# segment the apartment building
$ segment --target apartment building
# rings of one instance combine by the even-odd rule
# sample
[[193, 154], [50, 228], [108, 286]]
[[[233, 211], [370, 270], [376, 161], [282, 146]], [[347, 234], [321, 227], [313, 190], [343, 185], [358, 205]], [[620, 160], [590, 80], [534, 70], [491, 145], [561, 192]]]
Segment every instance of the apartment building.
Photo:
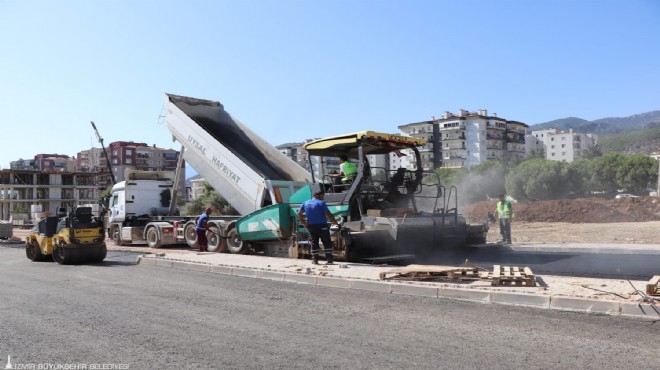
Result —
[[591, 134], [573, 132], [573, 130], [566, 131], [555, 129], [541, 130], [533, 131], [527, 136], [526, 145], [526, 150], [530, 153], [533, 151], [543, 150], [546, 159], [551, 160], [567, 162], [571, 162], [576, 159], [583, 157], [583, 153], [597, 144], [597, 135]]
[[[124, 180], [125, 169], [131, 169], [147, 171], [175, 171], [176, 169], [179, 156], [179, 152], [175, 150], [159, 148], [154, 145], [150, 146], [145, 143], [140, 143], [121, 141], [117, 141], [109, 144], [108, 149], [108, 154], [110, 158], [112, 170], [117, 182]], [[105, 161], [101, 160], [102, 167]]]
[[483, 109], [473, 112], [462, 109], [456, 114], [445, 112], [441, 118], [399, 126], [400, 131], [405, 134], [426, 140], [427, 144], [419, 149], [422, 157], [421, 165], [424, 170], [431, 170], [438, 167], [453, 168], [471, 167], [483, 163], [488, 160], [500, 160], [506, 155], [516, 156], [522, 159], [525, 155], [525, 135], [528, 125], [517, 121], [510, 121], [500, 117], [496, 114], [488, 115], [487, 110]]
[[77, 172], [50, 172], [30, 170], [0, 170], [0, 219], [7, 220], [18, 210], [33, 210], [38, 209], [42, 212], [48, 212], [54, 216], [60, 207], [72, 208], [83, 204], [96, 203], [99, 191], [97, 184], [97, 174]]

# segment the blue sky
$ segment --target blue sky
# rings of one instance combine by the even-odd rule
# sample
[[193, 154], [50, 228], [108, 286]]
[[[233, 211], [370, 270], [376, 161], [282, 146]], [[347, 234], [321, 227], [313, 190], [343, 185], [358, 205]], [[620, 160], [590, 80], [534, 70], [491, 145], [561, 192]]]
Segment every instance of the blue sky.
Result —
[[3, 142], [0, 146], [0, 167], [7, 168], [10, 161], [43, 153], [73, 154], [98, 145], [89, 121], [94, 120], [106, 143], [121, 140], [143, 142], [167, 148], [179, 149], [160, 119], [165, 92], [220, 101], [224, 108], [274, 145], [366, 129], [397, 133], [397, 126], [438, 117], [445, 111], [488, 109], [489, 113], [531, 125], [571, 116], [587, 119], [632, 115], [660, 109], [660, 1], [652, 0], [463, 0], [459, 1], [391, 0], [241, 0], [229, 1], [195, 0], [76, 0], [0, 0], [0, 100]]

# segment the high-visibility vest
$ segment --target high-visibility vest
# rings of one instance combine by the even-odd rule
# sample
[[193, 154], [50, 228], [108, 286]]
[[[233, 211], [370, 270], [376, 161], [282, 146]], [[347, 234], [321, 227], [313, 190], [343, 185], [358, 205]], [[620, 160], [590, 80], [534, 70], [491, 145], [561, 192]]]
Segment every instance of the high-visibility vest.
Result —
[[509, 201], [505, 200], [504, 202], [500, 201], [498, 201], [497, 206], [497, 213], [499, 218], [502, 219], [510, 219], [511, 217], [511, 205]]
[[342, 165], [342, 171], [344, 175], [344, 176], [341, 181], [348, 182], [352, 181], [357, 173], [357, 169], [356, 165], [351, 162], [347, 161], [345, 161]]

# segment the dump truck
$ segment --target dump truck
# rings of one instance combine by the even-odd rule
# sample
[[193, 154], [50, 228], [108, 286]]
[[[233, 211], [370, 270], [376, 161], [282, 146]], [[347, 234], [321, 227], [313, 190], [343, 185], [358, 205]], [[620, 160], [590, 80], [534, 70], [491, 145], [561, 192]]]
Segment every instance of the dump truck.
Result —
[[49, 216], [41, 219], [30, 231], [26, 239], [26, 257], [32, 261], [42, 261], [50, 258], [60, 264], [72, 264], [102, 262], [105, 258], [107, 251], [103, 226], [103, 221], [101, 217], [92, 213], [92, 207], [78, 207], [69, 211], [62, 209], [57, 216]]
[[[174, 139], [181, 143], [181, 158], [189, 164], [242, 215], [248, 215], [270, 205], [288, 203], [290, 195], [309, 185], [312, 177], [305, 169], [291, 160], [238, 120], [228, 114], [218, 102], [167, 94], [165, 104], [167, 126]], [[175, 244], [186, 243], [193, 248], [197, 246], [194, 216], [179, 216], [173, 206], [177, 173], [181, 173], [182, 160], [176, 172], [127, 171], [125, 180], [112, 186], [109, 208], [108, 234], [119, 245], [146, 244], [154, 248]], [[229, 251], [235, 253], [245, 253], [249, 250], [239, 240], [235, 228], [239, 217], [225, 216], [212, 216], [209, 221], [208, 251]]]

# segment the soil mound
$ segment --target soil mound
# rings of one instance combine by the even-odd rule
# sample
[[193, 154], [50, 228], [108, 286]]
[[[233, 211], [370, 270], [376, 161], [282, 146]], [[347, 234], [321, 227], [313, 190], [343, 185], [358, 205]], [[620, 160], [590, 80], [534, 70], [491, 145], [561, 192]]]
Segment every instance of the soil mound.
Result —
[[[624, 222], [635, 222], [656, 221], [660, 220], [660, 197], [638, 197], [636, 198], [608, 199], [598, 198], [586, 198], [567, 200], [554, 200], [540, 201], [526, 204], [520, 203], [514, 203], [513, 208], [516, 221], [533, 222], [599, 223]], [[495, 210], [497, 201], [483, 201], [463, 207], [461, 211], [470, 222], [484, 222], [489, 211], [495, 214]]]

